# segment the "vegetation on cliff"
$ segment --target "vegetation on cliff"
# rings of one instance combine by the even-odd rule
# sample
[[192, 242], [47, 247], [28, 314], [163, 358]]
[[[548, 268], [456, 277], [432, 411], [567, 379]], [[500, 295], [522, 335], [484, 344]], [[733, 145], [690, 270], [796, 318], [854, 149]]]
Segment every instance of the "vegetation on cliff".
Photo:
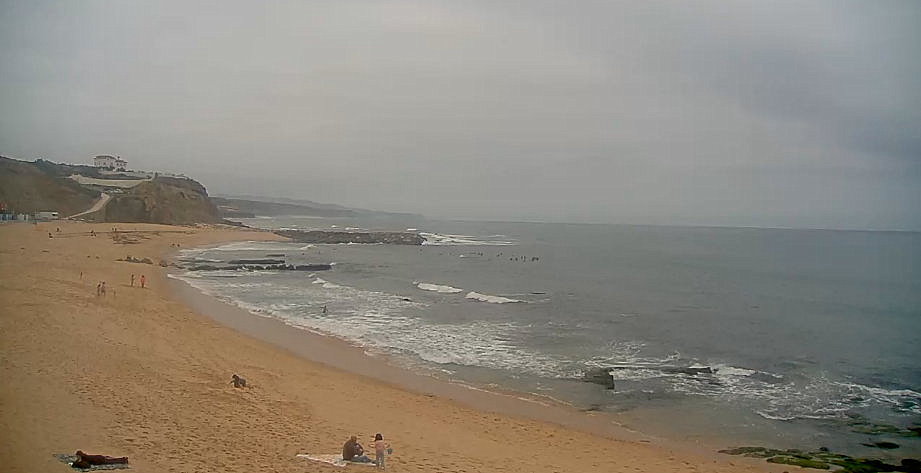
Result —
[[99, 195], [100, 192], [83, 187], [71, 179], [67, 179], [65, 171], [53, 163], [41, 160], [29, 162], [0, 157], [0, 202], [4, 203], [10, 211], [18, 213], [31, 213], [43, 211], [57, 211], [62, 216], [72, 215], [91, 207]]

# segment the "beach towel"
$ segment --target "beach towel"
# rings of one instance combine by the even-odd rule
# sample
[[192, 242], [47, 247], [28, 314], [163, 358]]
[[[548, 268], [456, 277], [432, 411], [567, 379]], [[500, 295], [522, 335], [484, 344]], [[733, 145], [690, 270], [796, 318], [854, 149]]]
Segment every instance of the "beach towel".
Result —
[[[86, 472], [90, 471], [101, 470], [130, 469], [130, 464], [105, 464], [103, 465], [94, 465], [89, 468], [76, 468], [72, 467], [73, 469]], [[74, 455], [68, 454], [53, 454], [53, 456], [62, 462], [67, 463], [69, 467], [78, 458]]]
[[364, 463], [344, 461], [341, 454], [337, 453], [338, 454], [297, 454], [296, 457], [328, 464], [339, 467], [345, 467], [349, 465], [364, 466], [375, 466], [374, 462]]

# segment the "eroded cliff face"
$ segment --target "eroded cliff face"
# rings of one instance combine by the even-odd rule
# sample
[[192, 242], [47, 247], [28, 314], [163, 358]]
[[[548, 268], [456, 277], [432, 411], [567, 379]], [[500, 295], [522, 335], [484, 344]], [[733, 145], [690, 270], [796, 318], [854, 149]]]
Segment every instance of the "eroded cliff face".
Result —
[[205, 188], [198, 182], [187, 179], [158, 177], [150, 181], [139, 184], [123, 194], [115, 194], [103, 211], [105, 221], [114, 222], [139, 222], [171, 224], [216, 223], [220, 221], [216, 207], [209, 199]]

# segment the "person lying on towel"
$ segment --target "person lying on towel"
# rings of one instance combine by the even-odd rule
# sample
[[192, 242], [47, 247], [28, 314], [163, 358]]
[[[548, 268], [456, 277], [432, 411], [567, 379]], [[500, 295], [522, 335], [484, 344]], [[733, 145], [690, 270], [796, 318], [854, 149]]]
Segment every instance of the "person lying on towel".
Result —
[[77, 458], [72, 464], [73, 467], [78, 468], [89, 468], [94, 465], [117, 464], [128, 464], [128, 457], [113, 457], [102, 455], [90, 455], [78, 450], [75, 454]]

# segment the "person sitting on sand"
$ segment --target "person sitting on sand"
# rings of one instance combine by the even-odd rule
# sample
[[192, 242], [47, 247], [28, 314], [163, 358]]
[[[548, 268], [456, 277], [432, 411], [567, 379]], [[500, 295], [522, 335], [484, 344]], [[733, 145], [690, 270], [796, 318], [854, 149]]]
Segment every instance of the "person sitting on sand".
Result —
[[236, 374], [232, 374], [232, 379], [230, 383], [234, 385], [235, 388], [245, 388], [246, 386], [246, 380]]
[[77, 458], [72, 464], [72, 467], [77, 468], [90, 468], [94, 465], [121, 464], [128, 464], [128, 457], [113, 457], [102, 455], [90, 455], [78, 450], [75, 454]]
[[343, 445], [343, 460], [362, 463], [370, 463], [371, 459], [364, 454], [364, 449], [357, 441], [357, 436], [351, 436], [349, 440]]

